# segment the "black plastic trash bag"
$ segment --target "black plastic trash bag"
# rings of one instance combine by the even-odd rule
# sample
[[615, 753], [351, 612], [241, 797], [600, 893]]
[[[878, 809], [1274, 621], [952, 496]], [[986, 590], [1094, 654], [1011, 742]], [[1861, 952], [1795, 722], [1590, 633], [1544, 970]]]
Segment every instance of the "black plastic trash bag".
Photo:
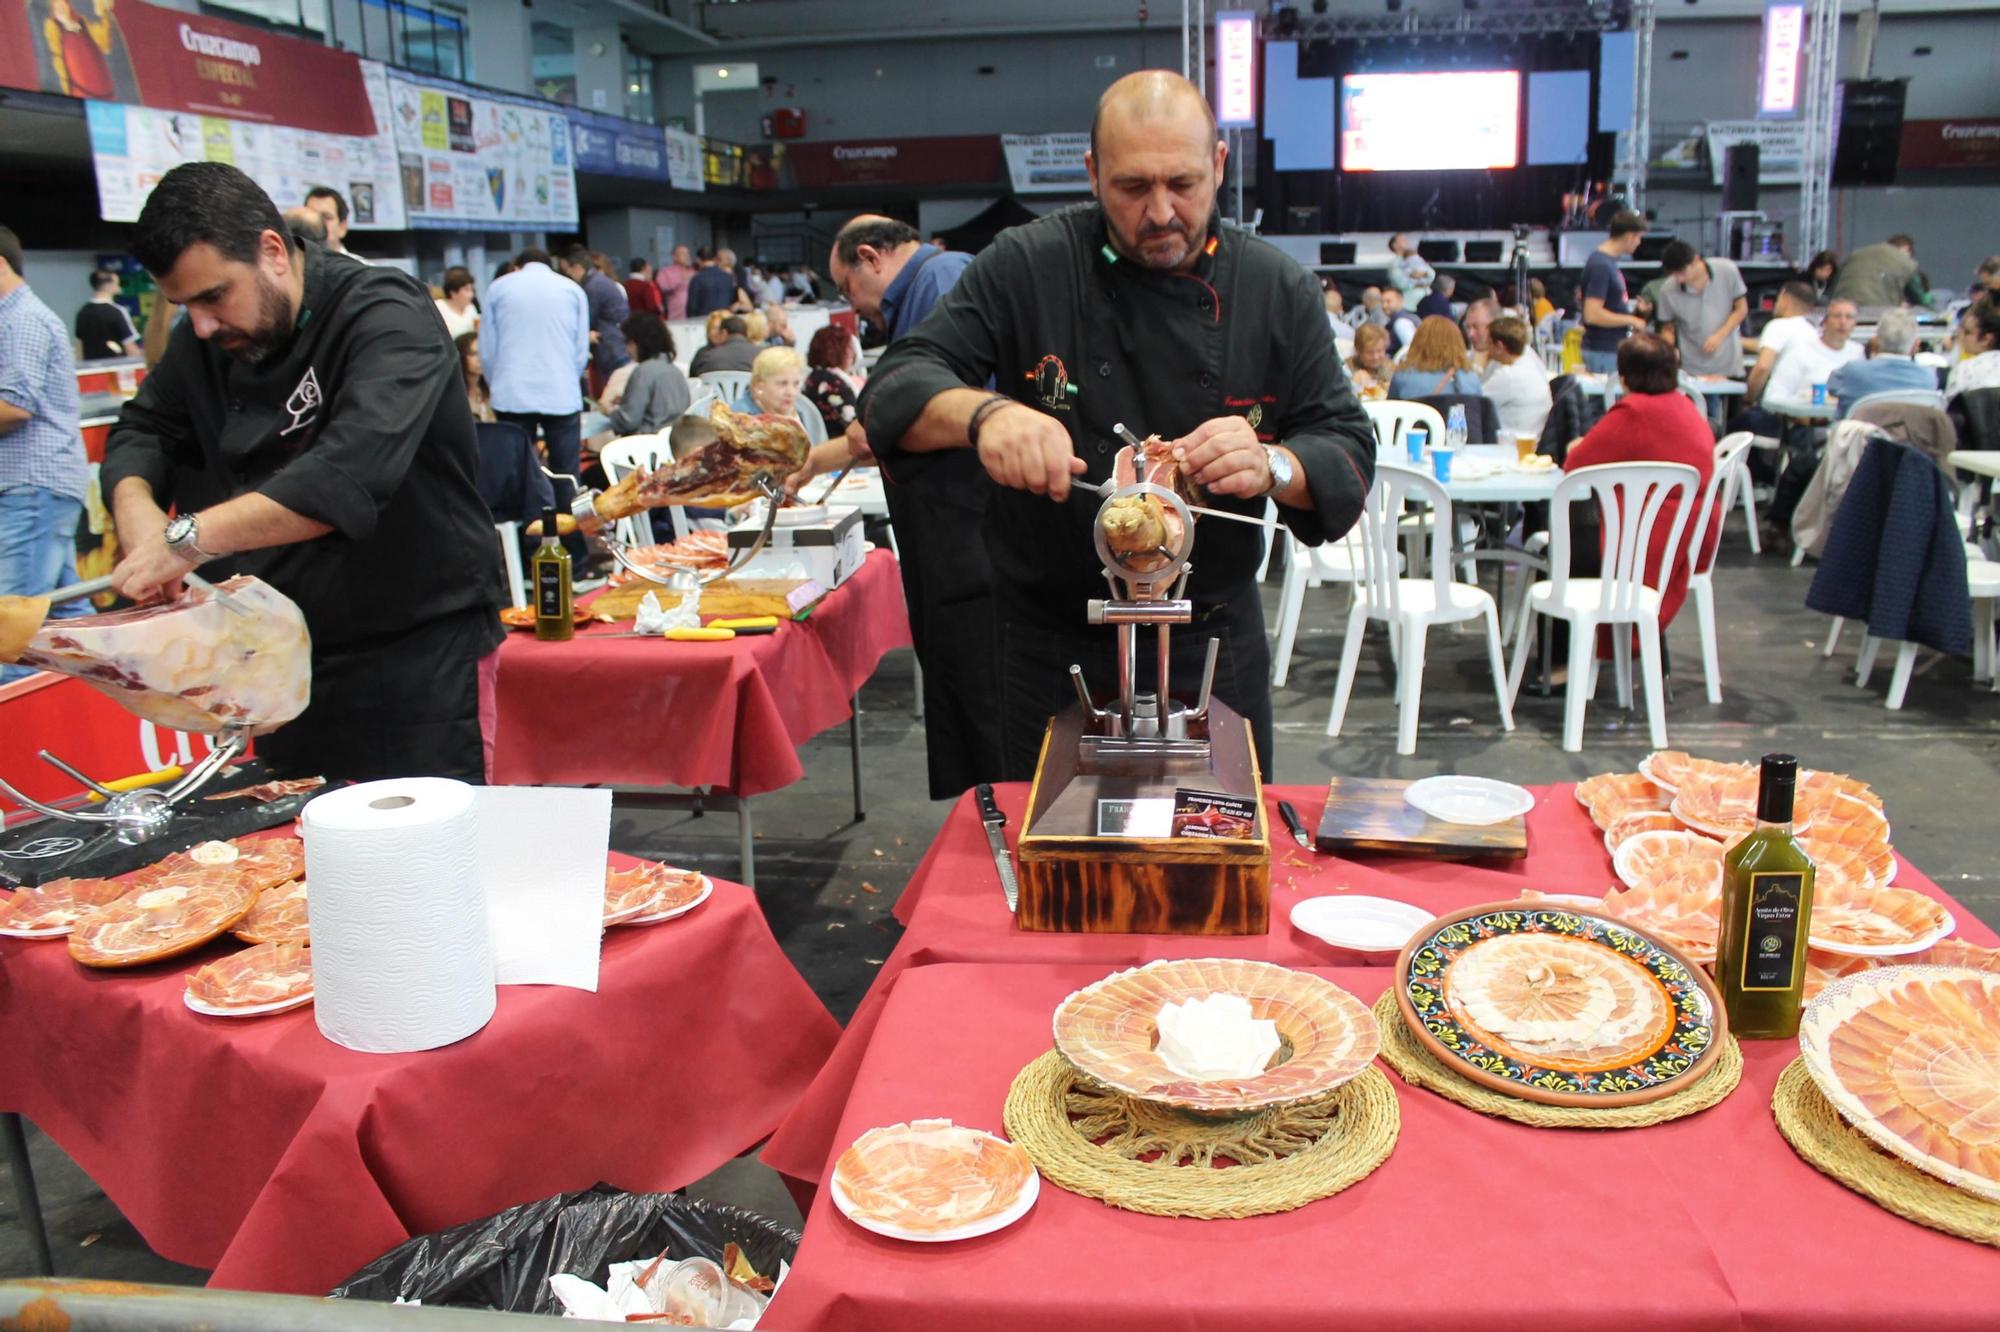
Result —
[[657, 1257], [664, 1249], [674, 1260], [699, 1255], [721, 1263], [725, 1244], [735, 1242], [760, 1274], [775, 1280], [780, 1262], [794, 1259], [801, 1235], [762, 1216], [726, 1205], [668, 1194], [629, 1194], [601, 1183], [593, 1188], [520, 1205], [483, 1219], [408, 1241], [376, 1259], [330, 1293], [335, 1297], [383, 1301], [420, 1300], [426, 1306], [470, 1307], [522, 1313], [559, 1314], [561, 1309], [548, 1284], [549, 1276], [568, 1272], [605, 1286], [610, 1263]]

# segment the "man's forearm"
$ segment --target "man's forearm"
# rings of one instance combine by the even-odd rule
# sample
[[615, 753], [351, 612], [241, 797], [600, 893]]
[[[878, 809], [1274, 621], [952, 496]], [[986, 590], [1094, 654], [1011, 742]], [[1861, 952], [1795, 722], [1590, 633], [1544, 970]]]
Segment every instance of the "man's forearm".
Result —
[[1718, 331], [1721, 336], [1725, 338], [1743, 323], [1747, 317], [1747, 303], [1740, 298], [1732, 308], [1731, 312]]
[[259, 493], [247, 493], [199, 512], [199, 547], [212, 557], [309, 541], [334, 531], [331, 526], [305, 516]]
[[0, 435], [8, 434], [27, 422], [32, 414], [4, 400], [0, 400]]
[[932, 397], [899, 443], [903, 452], [928, 453], [969, 446], [967, 432], [973, 412], [991, 395], [985, 390], [960, 388], [945, 390]]

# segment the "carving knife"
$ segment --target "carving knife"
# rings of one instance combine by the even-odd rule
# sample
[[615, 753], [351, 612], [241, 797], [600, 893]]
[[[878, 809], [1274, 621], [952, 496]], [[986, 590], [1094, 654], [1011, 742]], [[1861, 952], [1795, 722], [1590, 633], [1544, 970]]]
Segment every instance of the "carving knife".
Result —
[[1287, 800], [1280, 799], [1277, 803], [1278, 811], [1294, 839], [1300, 847], [1309, 851], [1314, 850], [1314, 846], [1296, 808]]
[[1005, 817], [999, 809], [991, 784], [981, 783], [975, 789], [982, 822], [1009, 911], [1014, 913], [1018, 908], [1018, 884], [1010, 854], [1007, 848], [1004, 835]]

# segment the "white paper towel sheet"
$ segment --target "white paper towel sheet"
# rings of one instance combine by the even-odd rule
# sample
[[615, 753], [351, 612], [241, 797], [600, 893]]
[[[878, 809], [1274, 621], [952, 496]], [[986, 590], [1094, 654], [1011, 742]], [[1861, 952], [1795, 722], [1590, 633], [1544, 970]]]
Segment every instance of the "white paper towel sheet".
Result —
[[596, 990], [611, 796], [609, 792], [542, 788], [475, 788], [447, 779], [418, 778], [367, 783], [330, 792], [308, 803], [300, 817], [310, 884], [309, 913], [314, 945], [316, 1021], [327, 1038], [354, 1049], [375, 1052], [421, 1050], [451, 1043], [479, 1030], [493, 1016], [497, 983], [551, 983]]

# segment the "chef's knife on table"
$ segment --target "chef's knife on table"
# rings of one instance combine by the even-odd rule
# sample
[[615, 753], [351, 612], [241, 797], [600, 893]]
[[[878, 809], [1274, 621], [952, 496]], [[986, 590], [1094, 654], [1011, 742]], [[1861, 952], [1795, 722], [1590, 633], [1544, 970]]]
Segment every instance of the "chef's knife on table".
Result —
[[999, 808], [991, 784], [981, 783], [975, 787], [976, 798], [980, 807], [981, 819], [1009, 911], [1014, 913], [1018, 908], [1018, 885], [1013, 864], [1005, 842], [1004, 831], [1006, 820]]
[[1309, 851], [1315, 849], [1312, 842], [1297, 810], [1288, 800], [1281, 800], [1277, 802], [1278, 811], [1294, 839], [1300, 847]]

